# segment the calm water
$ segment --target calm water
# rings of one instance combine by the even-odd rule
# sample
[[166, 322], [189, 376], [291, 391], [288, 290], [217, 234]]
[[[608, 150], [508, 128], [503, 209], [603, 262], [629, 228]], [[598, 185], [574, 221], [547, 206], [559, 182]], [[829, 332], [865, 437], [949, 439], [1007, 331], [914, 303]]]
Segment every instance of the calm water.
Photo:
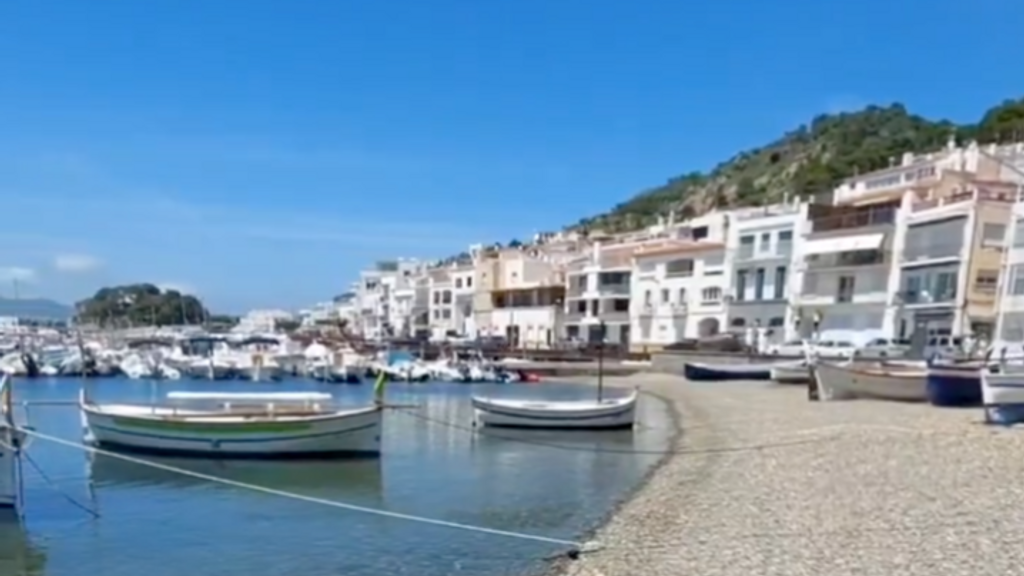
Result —
[[[525, 574], [543, 567], [543, 558], [560, 550], [559, 546], [439, 527], [311, 504], [201, 481], [35, 440], [29, 454], [59, 491], [28, 463], [25, 467], [26, 501], [24, 523], [0, 517], [0, 574], [139, 576], [180, 576], [184, 566], [190, 576], [291, 576], [411, 574], [416, 576]], [[543, 394], [551, 398], [575, 398], [592, 396], [593, 388], [556, 384], [466, 385], [441, 383], [422, 385], [390, 384], [388, 394], [391, 402], [423, 404], [418, 417], [392, 410], [386, 414], [383, 455], [380, 459], [305, 463], [234, 462], [169, 459], [161, 461], [192, 470], [305, 495], [413, 515], [572, 540], [597, 523], [641, 479], [668, 446], [669, 417], [665, 405], [647, 396], [641, 400], [639, 429], [632, 432], [503, 431], [476, 435], [466, 426], [472, 421], [469, 393], [515, 396]], [[40, 432], [76, 440], [81, 437], [81, 423], [74, 407], [36, 406], [28, 409], [27, 418]], [[372, 386], [328, 386], [298, 381], [280, 384], [217, 383], [217, 390], [325, 390], [352, 404], [369, 401]], [[20, 381], [14, 391], [18, 400], [76, 400], [80, 380]], [[125, 380], [98, 380], [90, 383], [95, 399], [147, 401], [154, 395], [154, 385]], [[210, 383], [176, 382], [155, 385], [159, 397], [171, 390], [210, 390]], [[100, 512], [95, 520], [69, 502], [62, 493]]]

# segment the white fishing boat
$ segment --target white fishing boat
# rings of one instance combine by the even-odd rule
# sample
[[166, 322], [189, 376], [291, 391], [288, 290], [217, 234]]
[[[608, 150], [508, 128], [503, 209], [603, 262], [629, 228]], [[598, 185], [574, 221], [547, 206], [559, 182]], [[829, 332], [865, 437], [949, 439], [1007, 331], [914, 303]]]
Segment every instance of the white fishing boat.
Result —
[[877, 363], [858, 363], [850, 362], [839, 364], [818, 361], [814, 365], [813, 370], [821, 400], [836, 400], [860, 398], [914, 402], [927, 402], [927, 368], [888, 366]]
[[773, 382], [781, 384], [804, 384], [808, 383], [811, 377], [811, 370], [807, 362], [800, 362], [791, 364], [783, 363], [777, 364], [771, 367], [770, 372], [770, 377]]
[[593, 400], [550, 401], [531, 399], [506, 399], [488, 398], [473, 396], [472, 401], [477, 423], [485, 426], [558, 429], [610, 429], [629, 428], [634, 426], [638, 392], [634, 391], [629, 396], [614, 398], [600, 398]]
[[17, 428], [14, 422], [11, 399], [10, 380], [8, 375], [4, 374], [0, 378], [0, 508], [14, 508], [18, 505], [19, 487], [18, 477], [19, 469], [17, 459], [19, 455], [19, 451], [25, 440], [24, 433]]
[[379, 398], [375, 405], [353, 408], [331, 406], [332, 395], [320, 393], [267, 393], [171, 392], [165, 405], [98, 404], [88, 400], [84, 389], [79, 400], [87, 441], [105, 447], [156, 453], [227, 458], [240, 457], [274, 458], [293, 457], [319, 457], [350, 454], [380, 454], [383, 406]]

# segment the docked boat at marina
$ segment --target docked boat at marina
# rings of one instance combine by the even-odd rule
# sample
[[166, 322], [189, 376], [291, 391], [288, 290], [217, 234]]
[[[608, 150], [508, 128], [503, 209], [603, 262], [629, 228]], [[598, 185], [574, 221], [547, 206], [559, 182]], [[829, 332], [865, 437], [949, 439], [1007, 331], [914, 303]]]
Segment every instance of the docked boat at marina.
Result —
[[80, 397], [80, 407], [86, 440], [97, 445], [112, 448], [162, 454], [231, 458], [276, 458], [379, 454], [381, 445], [382, 413], [381, 401], [366, 407], [336, 407], [331, 404], [332, 395], [320, 393], [284, 393], [172, 392], [167, 395], [167, 402], [161, 405], [94, 403], [83, 390]]
[[837, 400], [858, 398], [918, 402], [927, 401], [927, 369], [923, 367], [886, 365], [881, 363], [849, 362], [838, 364], [818, 361], [813, 364], [813, 376], [816, 382], [821, 400]]

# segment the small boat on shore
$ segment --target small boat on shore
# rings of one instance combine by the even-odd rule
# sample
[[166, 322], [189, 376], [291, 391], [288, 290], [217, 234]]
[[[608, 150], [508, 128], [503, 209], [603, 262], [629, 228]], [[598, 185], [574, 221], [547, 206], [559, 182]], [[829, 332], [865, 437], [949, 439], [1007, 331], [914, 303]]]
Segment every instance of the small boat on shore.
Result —
[[472, 400], [477, 423], [484, 426], [557, 429], [614, 429], [629, 428], [634, 425], [638, 393], [635, 391], [628, 396], [616, 398], [600, 398], [595, 400], [545, 401], [537, 400], [499, 399], [483, 398], [474, 396]]
[[820, 400], [836, 400], [860, 398], [912, 402], [927, 402], [927, 372], [926, 368], [888, 366], [872, 363], [855, 363], [835, 364], [818, 361], [812, 365]]
[[932, 405], [942, 407], [967, 407], [978, 406], [982, 404], [982, 371], [985, 367], [978, 363], [955, 364], [941, 363], [937, 363], [927, 366], [927, 380], [926, 384], [927, 398]]
[[728, 364], [709, 364], [694, 362], [684, 363], [684, 375], [687, 380], [694, 381], [760, 380], [771, 380], [773, 368], [785, 368], [803, 366], [804, 360], [792, 360], [792, 361], [744, 364], [740, 363]]
[[773, 382], [780, 384], [806, 384], [810, 381], [811, 375], [811, 369], [807, 362], [802, 362], [791, 364], [781, 364], [773, 366], [770, 371], [770, 377]]
[[365, 407], [347, 408], [330, 406], [332, 395], [320, 393], [264, 393], [174, 392], [168, 394], [165, 405], [101, 404], [92, 402], [83, 390], [80, 397], [80, 408], [87, 441], [103, 447], [160, 454], [225, 458], [304, 458], [350, 455], [375, 455], [381, 452], [382, 402]]
[[984, 409], [986, 422], [1005, 425], [1024, 423], [1024, 365], [1003, 362], [981, 371], [982, 404]]

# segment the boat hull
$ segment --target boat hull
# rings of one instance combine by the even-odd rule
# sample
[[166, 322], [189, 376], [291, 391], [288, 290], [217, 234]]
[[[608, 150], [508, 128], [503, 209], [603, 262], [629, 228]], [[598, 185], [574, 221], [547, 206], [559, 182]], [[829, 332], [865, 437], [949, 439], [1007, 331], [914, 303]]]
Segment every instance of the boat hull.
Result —
[[924, 402], [928, 399], [926, 382], [927, 376], [924, 370], [905, 369], [901, 371], [895, 370], [873, 369], [865, 365], [842, 366], [819, 362], [813, 369], [821, 400], [835, 400], [861, 398], [910, 402]]
[[582, 408], [568, 409], [546, 408], [541, 406], [555, 406], [537, 403], [535, 408], [529, 408], [476, 398], [472, 398], [476, 421], [479, 425], [493, 427], [552, 429], [624, 429], [633, 427], [635, 423], [636, 407], [636, 398], [634, 394], [629, 401], [599, 406], [595, 401], [592, 408]]
[[1024, 423], [1024, 373], [1014, 370], [1008, 372], [1005, 369], [996, 374], [986, 370], [981, 373], [982, 391], [982, 399], [985, 410], [986, 420], [991, 423], [1010, 425]]
[[[88, 441], [100, 446], [146, 453], [227, 458], [306, 458], [354, 455], [379, 455], [381, 446], [382, 410], [375, 408], [300, 419], [237, 422], [202, 421], [186, 417], [173, 419], [143, 415], [147, 407], [111, 407], [110, 411], [92, 406], [82, 406], [82, 413]], [[136, 408], [140, 414], [130, 416], [124, 408]]]
[[779, 365], [772, 368], [770, 372], [771, 380], [780, 384], [806, 384], [810, 381], [811, 375], [811, 371], [809, 367], [805, 365], [791, 366], [783, 366]]
[[967, 407], [978, 406], [982, 404], [982, 396], [981, 371], [980, 367], [958, 367], [938, 366], [928, 368], [927, 381], [927, 397], [930, 404], [941, 407]]

